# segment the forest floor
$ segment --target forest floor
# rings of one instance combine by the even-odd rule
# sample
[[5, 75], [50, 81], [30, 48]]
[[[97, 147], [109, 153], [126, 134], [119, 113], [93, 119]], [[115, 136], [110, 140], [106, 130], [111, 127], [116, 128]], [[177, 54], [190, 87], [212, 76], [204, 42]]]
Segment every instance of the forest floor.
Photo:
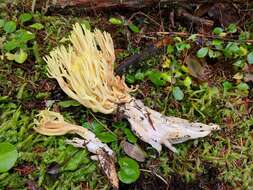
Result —
[[[140, 176], [136, 181], [130, 184], [120, 183], [120, 189], [138, 189], [149, 190], [158, 189], [181, 190], [199, 189], [212, 190], [253, 189], [253, 45], [253, 8], [243, 4], [225, 4], [219, 3], [196, 5], [174, 5], [169, 8], [152, 7], [136, 11], [127, 10], [99, 11], [85, 11], [81, 9], [50, 9], [45, 13], [39, 12], [31, 13], [28, 8], [14, 3], [2, 3], [0, 8], [0, 143], [9, 142], [18, 150], [18, 157], [14, 166], [8, 171], [0, 173], [0, 189], [13, 190], [22, 189], [37, 190], [98, 189], [111, 189], [108, 181], [96, 162], [91, 160], [88, 152], [65, 144], [65, 140], [72, 136], [49, 137], [38, 134], [33, 130], [35, 117], [39, 110], [50, 108], [61, 113], [70, 121], [89, 128], [97, 134], [106, 134], [109, 127], [117, 138], [110, 138], [105, 135], [101, 135], [101, 140], [111, 147], [119, 158], [126, 156], [122, 144], [123, 140], [139, 145], [146, 155], [146, 162], [139, 162]], [[67, 36], [76, 22], [92, 30], [96, 28], [109, 32], [113, 38], [117, 60], [115, 68], [127, 57], [139, 52], [165, 36], [167, 31], [173, 40], [171, 44], [164, 47], [155, 55], [147, 58], [136, 65], [126, 69], [124, 74], [127, 85], [138, 87], [132, 95], [137, 98], [142, 99], [145, 105], [162, 113], [204, 123], [217, 123], [222, 129], [206, 137], [176, 145], [177, 155], [164, 147], [160, 155], [150, 146], [140, 141], [128, 130], [120, 127], [129, 125], [126, 121], [117, 116], [94, 113], [79, 104], [64, 94], [54, 79], [48, 78], [46, 67], [43, 57], [59, 44], [68, 44]], [[205, 19], [212, 23], [195, 21], [191, 16], [198, 19]]]

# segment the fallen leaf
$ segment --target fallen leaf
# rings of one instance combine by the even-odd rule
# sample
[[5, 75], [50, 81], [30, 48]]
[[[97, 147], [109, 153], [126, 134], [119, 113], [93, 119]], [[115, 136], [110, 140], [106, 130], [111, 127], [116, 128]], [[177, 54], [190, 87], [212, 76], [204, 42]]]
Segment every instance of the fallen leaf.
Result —
[[245, 73], [244, 80], [246, 82], [251, 82], [249, 81], [253, 82], [253, 74], [251, 74], [247, 73], [246, 75]]
[[194, 56], [192, 55], [188, 55], [186, 59], [186, 63], [188, 67], [189, 71], [189, 74], [196, 78], [201, 79], [199, 80], [203, 80], [204, 76], [203, 77], [204, 72], [204, 68], [201, 63], [201, 61]]
[[123, 149], [126, 154], [130, 157], [140, 162], [144, 162], [145, 161], [145, 157], [146, 157], [145, 153], [139, 146], [135, 144], [136, 145], [127, 142], [123, 142]]

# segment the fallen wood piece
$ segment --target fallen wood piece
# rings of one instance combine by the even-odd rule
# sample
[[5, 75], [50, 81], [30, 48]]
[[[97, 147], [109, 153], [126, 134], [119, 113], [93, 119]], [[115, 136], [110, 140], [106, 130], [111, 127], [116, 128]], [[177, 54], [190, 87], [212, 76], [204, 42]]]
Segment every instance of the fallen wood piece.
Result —
[[158, 41], [154, 44], [152, 44], [150, 45], [139, 53], [133, 55], [128, 58], [126, 58], [122, 63], [121, 61], [120, 65], [115, 68], [115, 73], [118, 75], [122, 75], [130, 65], [134, 65], [142, 61], [148, 57], [156, 54], [161, 48], [166, 46], [167, 45], [172, 43], [172, 38], [169, 36], [167, 36], [162, 39]]
[[195, 23], [198, 23], [203, 25], [212, 26], [214, 25], [214, 21], [198, 17], [193, 15], [189, 13], [185, 10], [181, 8], [180, 7], [177, 11], [178, 17], [183, 17]]
[[[125, 1], [119, 0], [49, 0], [45, 1], [31, 0], [21, 0], [20, 2], [22, 6], [24, 5], [30, 7], [33, 11], [38, 9], [42, 9], [46, 10], [49, 8], [57, 8], [76, 7], [84, 9], [87, 11], [100, 10], [109, 10], [121, 8], [123, 9], [136, 10], [144, 8], [156, 6], [157, 5], [166, 7], [169, 5], [173, 5], [177, 4], [180, 5], [184, 3], [186, 4], [193, 3], [191, 4], [210, 3], [215, 3], [218, 1], [214, 0], [144, 0], [123, 0]], [[222, 0], [218, 2], [221, 3], [233, 3], [244, 4], [246, 3], [250, 4], [248, 0]]]

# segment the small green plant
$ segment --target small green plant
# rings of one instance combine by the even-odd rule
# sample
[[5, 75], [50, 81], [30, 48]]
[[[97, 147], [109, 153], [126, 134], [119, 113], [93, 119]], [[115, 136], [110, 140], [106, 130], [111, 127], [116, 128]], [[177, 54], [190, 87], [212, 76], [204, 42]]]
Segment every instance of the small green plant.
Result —
[[24, 13], [19, 16], [18, 20], [7, 20], [1, 19], [0, 24], [0, 33], [3, 33], [4, 37], [3, 46], [4, 54], [7, 60], [14, 61], [20, 64], [24, 63], [27, 60], [28, 56], [36, 47], [34, 44], [35, 43], [36, 31], [43, 29], [45, 27], [40, 23], [36, 23], [30, 24], [32, 25], [26, 24], [31, 22], [33, 18], [33, 15], [29, 13]]
[[128, 20], [116, 18], [115, 17], [111, 17], [109, 20], [110, 23], [114, 25], [122, 26], [126, 26], [134, 33], [139, 33], [140, 31], [139, 27], [136, 25], [132, 23], [127, 21]]
[[6, 172], [13, 167], [18, 157], [18, 153], [16, 147], [13, 145], [7, 142], [2, 142], [4, 143], [0, 143], [0, 173]]
[[127, 157], [122, 157], [124, 158], [119, 158], [119, 160], [118, 162], [120, 166], [120, 169], [118, 173], [119, 179], [124, 183], [129, 184], [134, 182], [139, 178], [140, 174], [139, 166], [137, 162], [136, 161], [132, 159]]

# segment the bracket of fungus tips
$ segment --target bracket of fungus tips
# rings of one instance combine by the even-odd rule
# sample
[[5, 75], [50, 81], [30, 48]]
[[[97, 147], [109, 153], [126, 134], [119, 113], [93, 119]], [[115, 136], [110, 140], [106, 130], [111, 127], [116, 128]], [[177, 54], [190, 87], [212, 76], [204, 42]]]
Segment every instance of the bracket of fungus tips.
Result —
[[208, 124], [196, 123], [175, 117], [165, 116], [147, 107], [139, 100], [137, 100], [130, 95], [132, 89], [125, 84], [124, 77], [114, 75], [113, 66], [115, 59], [114, 48], [112, 39], [109, 33], [95, 29], [94, 32], [81, 27], [79, 23], [75, 24], [69, 37], [70, 43], [69, 47], [61, 46], [53, 50], [49, 55], [44, 58], [47, 64], [49, 77], [56, 79], [60, 87], [66, 94], [94, 112], [100, 112], [104, 114], [114, 114], [119, 110], [129, 122], [133, 131], [139, 138], [153, 147], [160, 153], [163, 144], [171, 150], [176, 153], [176, 149], [172, 145], [189, 140], [207, 136], [211, 131], [218, 130], [220, 126], [213, 124]]

